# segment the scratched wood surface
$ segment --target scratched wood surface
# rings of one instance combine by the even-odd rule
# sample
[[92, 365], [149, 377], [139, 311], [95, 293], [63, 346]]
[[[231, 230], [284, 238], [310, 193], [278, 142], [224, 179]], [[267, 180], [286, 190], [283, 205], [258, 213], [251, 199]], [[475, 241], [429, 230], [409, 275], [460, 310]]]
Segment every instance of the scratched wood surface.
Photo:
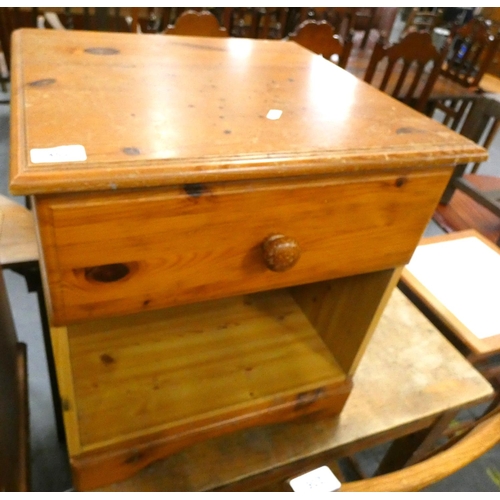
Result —
[[[393, 99], [297, 44], [283, 41], [207, 38], [23, 29], [13, 34], [11, 152], [11, 191], [18, 194], [103, 189], [247, 178], [267, 178], [309, 173], [333, 173], [374, 169], [399, 169], [406, 166], [429, 167], [485, 160], [486, 152], [475, 144]], [[30, 163], [30, 149], [76, 144], [85, 146], [87, 161], [39, 164]], [[282, 117], [276, 121], [265, 118], [271, 109], [282, 110]]]
[[[161, 308], [173, 305], [387, 269], [405, 264], [409, 259], [450, 175], [450, 169], [439, 169], [435, 171], [401, 175], [370, 176], [277, 182], [230, 183], [204, 186], [197, 189], [184, 187], [113, 194], [91, 194], [39, 197], [35, 202], [49, 284], [52, 322], [57, 325], [93, 318]], [[261, 246], [271, 234], [282, 234], [295, 240], [302, 253], [294, 266], [283, 272], [273, 272], [267, 268]], [[114, 276], [95, 276], [95, 266], [113, 266], [119, 272]]]
[[238, 491], [265, 490], [267, 484], [286, 479], [320, 466], [329, 460], [353, 453], [427, 427], [444, 411], [472, 405], [492, 396], [493, 390], [483, 377], [453, 348], [433, 326], [399, 290], [395, 290], [390, 299], [354, 377], [354, 388], [340, 416], [312, 421], [305, 420], [246, 430], [198, 444], [168, 458], [152, 464], [134, 477], [102, 489], [113, 491], [203, 491], [217, 489]]
[[[252, 425], [286, 420], [314, 412], [339, 413], [349, 393], [351, 382], [287, 291], [279, 290], [110, 319], [81, 323], [53, 330], [53, 337], [67, 337], [68, 353], [57, 351], [60, 380], [65, 411], [76, 426], [72, 431], [78, 437], [68, 442], [77, 485], [88, 488], [125, 478], [153, 461], [195, 442]], [[63, 381], [73, 380], [71, 387]]]

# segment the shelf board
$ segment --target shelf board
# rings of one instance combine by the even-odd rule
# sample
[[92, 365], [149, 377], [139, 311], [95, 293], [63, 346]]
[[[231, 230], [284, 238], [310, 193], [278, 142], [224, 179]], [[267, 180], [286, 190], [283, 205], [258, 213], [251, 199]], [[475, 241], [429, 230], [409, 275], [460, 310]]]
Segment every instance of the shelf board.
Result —
[[[325, 399], [334, 398], [336, 387], [346, 398], [346, 376], [287, 290], [278, 290], [120, 317], [71, 325], [67, 329], [73, 375], [80, 441], [83, 452], [157, 432], [174, 433], [212, 424], [228, 422], [236, 417], [280, 408], [290, 416], [303, 406], [310, 406], [307, 412], [325, 408]], [[282, 414], [279, 420], [288, 419]]]

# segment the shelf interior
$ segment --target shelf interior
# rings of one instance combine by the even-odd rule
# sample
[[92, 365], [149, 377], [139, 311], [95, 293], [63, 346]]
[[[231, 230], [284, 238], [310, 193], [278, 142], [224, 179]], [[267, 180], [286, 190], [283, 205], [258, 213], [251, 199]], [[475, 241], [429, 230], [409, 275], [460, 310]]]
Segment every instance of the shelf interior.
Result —
[[72, 325], [68, 327], [68, 334], [80, 438], [83, 449], [90, 449], [113, 438], [119, 440], [136, 437], [152, 431], [191, 425], [210, 419], [224, 418], [224, 412], [228, 409], [246, 412], [264, 404], [279, 404], [280, 398], [320, 388], [333, 388], [347, 382], [345, 374], [287, 290], [276, 290], [254, 294]]

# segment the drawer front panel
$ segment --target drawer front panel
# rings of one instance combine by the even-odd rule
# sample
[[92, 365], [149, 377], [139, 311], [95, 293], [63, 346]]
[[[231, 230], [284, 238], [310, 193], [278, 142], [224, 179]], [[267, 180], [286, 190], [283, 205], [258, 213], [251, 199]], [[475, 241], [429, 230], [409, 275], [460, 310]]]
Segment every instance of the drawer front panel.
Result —
[[[40, 198], [35, 201], [44, 258], [44, 273], [50, 293], [50, 309], [52, 324], [59, 325], [87, 319], [140, 311], [322, 280], [390, 268], [407, 262], [432, 213], [450, 173], [450, 168], [430, 173], [415, 173], [406, 176], [382, 175], [376, 177], [324, 178], [307, 181], [283, 181], [183, 186], [112, 194], [100, 193]], [[272, 271], [267, 267], [262, 250], [263, 242], [273, 235], [283, 235], [297, 244], [299, 255], [293, 267], [281, 272]]]

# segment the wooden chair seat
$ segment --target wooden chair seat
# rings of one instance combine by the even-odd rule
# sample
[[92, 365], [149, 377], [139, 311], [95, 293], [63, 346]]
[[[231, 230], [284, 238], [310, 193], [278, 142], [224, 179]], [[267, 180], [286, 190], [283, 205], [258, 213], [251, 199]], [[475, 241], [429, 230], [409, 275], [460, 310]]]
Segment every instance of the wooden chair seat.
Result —
[[0, 195], [0, 266], [5, 267], [12, 266], [17, 264], [37, 262], [39, 257], [33, 215], [28, 209], [6, 197]]

